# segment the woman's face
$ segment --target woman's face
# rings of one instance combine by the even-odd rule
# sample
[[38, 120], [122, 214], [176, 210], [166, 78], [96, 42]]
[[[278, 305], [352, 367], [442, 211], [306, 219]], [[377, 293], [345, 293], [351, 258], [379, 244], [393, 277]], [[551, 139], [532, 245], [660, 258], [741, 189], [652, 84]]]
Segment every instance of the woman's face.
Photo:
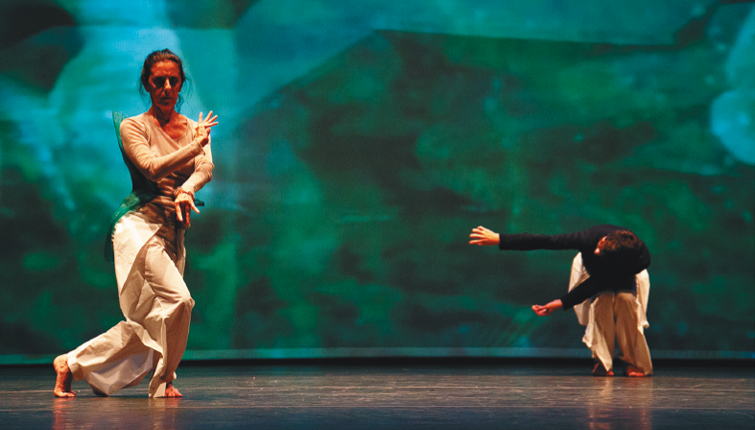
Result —
[[162, 110], [173, 110], [177, 102], [178, 96], [183, 84], [181, 79], [180, 68], [175, 62], [166, 60], [154, 64], [151, 69], [147, 87], [151, 100], [153, 106]]

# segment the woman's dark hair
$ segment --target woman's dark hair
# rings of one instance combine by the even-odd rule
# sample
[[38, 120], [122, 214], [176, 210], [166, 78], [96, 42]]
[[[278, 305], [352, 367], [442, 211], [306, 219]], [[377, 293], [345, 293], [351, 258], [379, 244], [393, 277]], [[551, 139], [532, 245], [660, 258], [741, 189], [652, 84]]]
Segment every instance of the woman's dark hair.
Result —
[[[190, 91], [190, 84], [189, 80], [185, 74], [182, 61], [177, 55], [168, 49], [164, 49], [151, 52], [145, 59], [141, 72], [139, 83], [139, 91], [143, 99], [147, 101], [148, 97], [146, 90], [151, 74], [151, 70], [154, 65], [163, 61], [171, 61], [178, 65], [180, 73], [181, 80], [185, 87], [189, 86], [186, 91]], [[176, 111], [180, 111], [180, 108], [184, 101], [182, 95], [179, 93], [176, 105]]]
[[635, 258], [641, 254], [645, 245], [635, 234], [626, 230], [621, 231], [617, 231], [605, 237], [604, 244], [602, 248], [601, 253], [606, 260], [610, 260], [618, 262], [628, 259]]

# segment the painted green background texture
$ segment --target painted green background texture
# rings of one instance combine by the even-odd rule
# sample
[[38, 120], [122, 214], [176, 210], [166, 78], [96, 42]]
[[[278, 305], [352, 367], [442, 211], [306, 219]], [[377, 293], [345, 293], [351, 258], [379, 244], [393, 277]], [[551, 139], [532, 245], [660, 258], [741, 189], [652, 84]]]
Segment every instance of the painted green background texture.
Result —
[[148, 109], [137, 90], [141, 62], [153, 49], [171, 48], [183, 58], [190, 78], [181, 112], [192, 118], [213, 109], [221, 122], [213, 131], [214, 178], [198, 196], [207, 203], [187, 234], [187, 283], [196, 302], [186, 358], [265, 358], [383, 356], [590, 356], [580, 341], [583, 330], [571, 311], [540, 319], [529, 309], [566, 293], [573, 251], [506, 252], [467, 245], [470, 229], [481, 224], [501, 233], [568, 233], [606, 222], [632, 228], [647, 244], [652, 254], [648, 342], [655, 357], [723, 358], [755, 356], [755, 11], [749, 2], [708, 0], [609, 2], [594, 0], [444, 1], [227, 0], [175, 1], [1, 0], [0, 11], [0, 363], [30, 363], [70, 350], [122, 320], [113, 269], [101, 256], [108, 220], [131, 186], [115, 140], [111, 111], [135, 115]]

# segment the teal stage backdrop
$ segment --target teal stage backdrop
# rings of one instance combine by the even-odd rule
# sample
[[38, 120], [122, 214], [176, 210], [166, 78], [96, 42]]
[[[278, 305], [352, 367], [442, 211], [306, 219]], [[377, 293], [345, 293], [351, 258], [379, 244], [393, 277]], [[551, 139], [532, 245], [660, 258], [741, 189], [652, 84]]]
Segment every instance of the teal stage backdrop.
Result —
[[538, 318], [530, 309], [566, 292], [573, 251], [506, 252], [466, 245], [470, 229], [481, 224], [500, 232], [563, 233], [605, 222], [629, 227], [645, 240], [652, 253], [648, 341], [655, 358], [753, 358], [755, 352], [755, 10], [750, 2], [703, 0], [539, 0], [517, 1], [471, 0], [205, 0], [189, 1], [1, 0], [0, 15], [0, 363], [37, 363], [73, 348], [122, 320], [113, 270], [101, 254], [109, 218], [131, 187], [115, 138], [110, 112], [141, 113], [148, 107], [137, 91], [141, 63], [151, 50], [170, 48], [183, 58], [191, 81], [182, 112], [192, 118], [213, 109], [221, 122], [213, 131], [214, 179], [198, 196], [207, 202], [188, 233], [186, 281], [196, 302], [186, 358], [285, 358], [376, 356], [589, 356], [573, 311]]

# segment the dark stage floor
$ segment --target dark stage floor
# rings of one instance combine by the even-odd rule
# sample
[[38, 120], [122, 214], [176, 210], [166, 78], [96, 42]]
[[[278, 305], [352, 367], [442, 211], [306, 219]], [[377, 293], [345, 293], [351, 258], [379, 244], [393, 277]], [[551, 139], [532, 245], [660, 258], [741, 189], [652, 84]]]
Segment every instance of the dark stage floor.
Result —
[[55, 399], [52, 394], [55, 373], [51, 367], [0, 367], [0, 429], [236, 429], [538, 429], [755, 429], [755, 372], [753, 362], [699, 366], [656, 363], [656, 376], [646, 379], [591, 377], [588, 363], [545, 364], [503, 363], [354, 363], [345, 361], [333, 363], [261, 364], [221, 364], [183, 363], [176, 385], [185, 396], [181, 399], [146, 399], [146, 382], [107, 398], [94, 396], [83, 381], [73, 384], [80, 396], [75, 399]]

